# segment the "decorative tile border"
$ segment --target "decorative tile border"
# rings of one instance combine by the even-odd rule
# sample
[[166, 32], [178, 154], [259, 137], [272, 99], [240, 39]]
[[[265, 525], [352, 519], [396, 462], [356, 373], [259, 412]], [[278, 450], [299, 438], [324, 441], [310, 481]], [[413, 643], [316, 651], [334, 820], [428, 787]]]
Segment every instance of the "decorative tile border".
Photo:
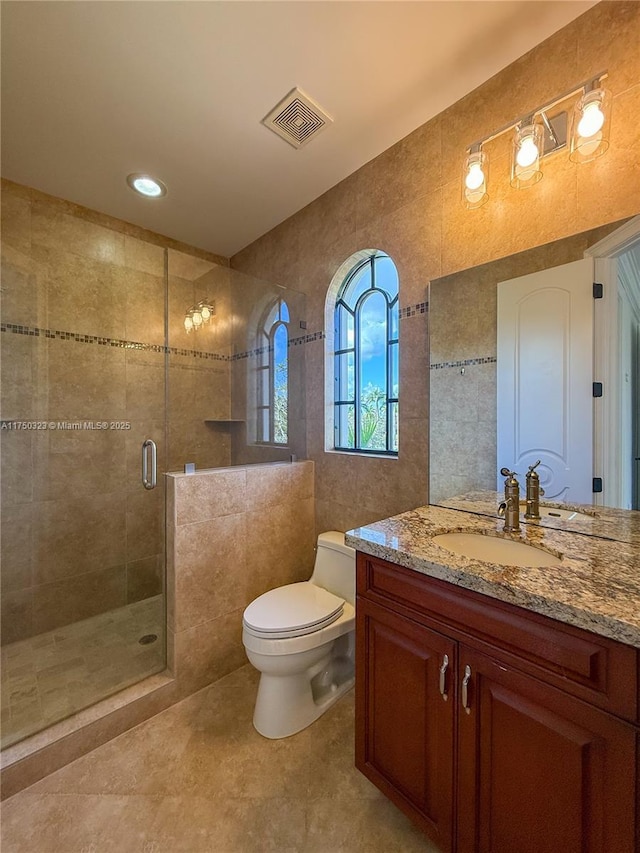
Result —
[[399, 309], [399, 318], [403, 319], [421, 314], [425, 314], [428, 313], [429, 306], [429, 302], [422, 302], [414, 305]]
[[72, 332], [31, 327], [8, 323], [0, 323], [0, 332], [4, 332], [35, 337], [72, 341], [79, 343], [140, 351], [166, 353], [210, 360], [229, 361], [231, 357], [217, 353], [180, 348], [123, 339], [81, 334]]
[[[71, 341], [86, 344], [141, 351], [164, 353], [201, 359], [227, 362], [256, 357], [266, 352], [272, 351], [272, 347], [262, 347], [231, 355], [224, 355], [219, 353], [182, 348], [107, 337], [82, 334], [73, 332], [26, 326], [9, 323], [0, 323], [0, 331], [21, 335]], [[288, 339], [288, 347], [296, 347], [327, 338], [323, 330]], [[400, 319], [428, 313], [428, 301], [415, 305], [400, 309], [399, 314]]]
[[488, 357], [480, 357], [462, 360], [442, 362], [440, 363], [434, 363], [430, 365], [430, 370], [436, 370], [448, 368], [455, 368], [473, 365], [497, 363], [497, 357], [493, 356]]

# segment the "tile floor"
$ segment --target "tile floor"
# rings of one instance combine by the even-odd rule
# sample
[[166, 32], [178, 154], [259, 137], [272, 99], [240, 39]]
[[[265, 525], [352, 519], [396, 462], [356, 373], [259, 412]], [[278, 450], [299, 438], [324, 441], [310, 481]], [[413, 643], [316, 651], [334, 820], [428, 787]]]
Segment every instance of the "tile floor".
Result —
[[437, 853], [435, 847], [353, 767], [353, 690], [310, 727], [292, 738], [270, 742], [257, 734], [251, 724], [258, 674], [247, 665], [7, 800], [2, 807], [2, 853], [269, 853]]
[[[6, 747], [164, 668], [164, 596], [155, 596], [28, 639], [3, 646], [1, 652], [2, 735], [1, 746]], [[159, 638], [151, 644], [140, 645], [139, 638], [154, 633]]]

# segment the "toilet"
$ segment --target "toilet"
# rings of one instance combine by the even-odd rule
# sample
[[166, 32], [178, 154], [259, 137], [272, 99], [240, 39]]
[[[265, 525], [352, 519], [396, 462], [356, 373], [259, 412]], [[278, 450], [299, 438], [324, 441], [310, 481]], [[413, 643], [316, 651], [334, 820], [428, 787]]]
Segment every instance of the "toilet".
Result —
[[309, 581], [291, 584], [271, 590], [258, 597], [245, 609], [243, 617], [243, 641], [248, 659], [261, 674], [253, 720], [256, 730], [266, 738], [277, 739], [293, 735], [310, 725], [354, 684], [355, 621], [355, 550], [345, 544], [343, 532], [330, 531], [319, 535], [314, 570]]

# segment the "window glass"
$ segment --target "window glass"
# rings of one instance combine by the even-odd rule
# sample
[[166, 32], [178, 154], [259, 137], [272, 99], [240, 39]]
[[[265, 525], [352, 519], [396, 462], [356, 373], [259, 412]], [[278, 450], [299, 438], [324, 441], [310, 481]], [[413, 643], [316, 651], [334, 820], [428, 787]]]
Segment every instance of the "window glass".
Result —
[[262, 443], [277, 444], [288, 444], [288, 345], [289, 341], [288, 334], [289, 311], [286, 303], [279, 299], [267, 309], [264, 315], [264, 322], [258, 340], [260, 351], [258, 356], [257, 377], [257, 440]]
[[364, 262], [360, 262], [344, 281], [337, 295], [334, 317], [335, 328], [334, 389], [334, 433], [336, 449], [397, 455], [398, 442], [397, 406], [399, 387], [398, 352], [398, 275], [392, 260], [382, 253], [376, 253]]

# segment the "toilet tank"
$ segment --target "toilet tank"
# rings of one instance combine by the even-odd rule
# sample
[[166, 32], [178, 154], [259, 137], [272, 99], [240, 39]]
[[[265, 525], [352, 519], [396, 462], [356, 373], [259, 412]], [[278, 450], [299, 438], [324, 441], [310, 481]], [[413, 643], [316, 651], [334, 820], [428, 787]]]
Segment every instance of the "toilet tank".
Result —
[[319, 534], [314, 570], [310, 581], [343, 598], [354, 606], [355, 603], [355, 550], [344, 543], [344, 533], [334, 531]]

